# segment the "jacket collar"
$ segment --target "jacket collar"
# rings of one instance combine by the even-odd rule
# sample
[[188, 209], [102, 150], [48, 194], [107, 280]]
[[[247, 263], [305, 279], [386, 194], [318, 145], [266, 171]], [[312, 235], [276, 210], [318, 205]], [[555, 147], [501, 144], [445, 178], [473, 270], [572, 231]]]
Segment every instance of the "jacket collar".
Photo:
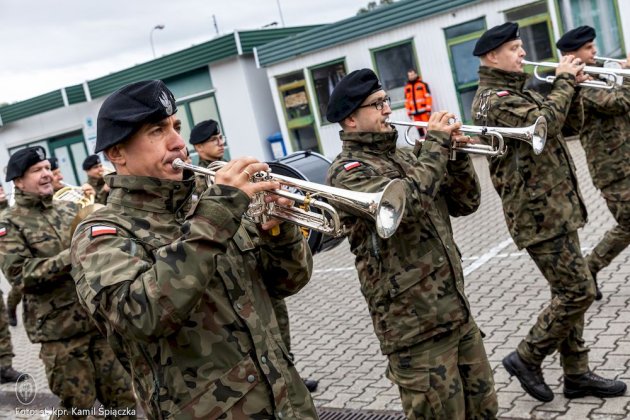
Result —
[[45, 196], [41, 196], [37, 194], [28, 193], [23, 191], [18, 188], [14, 188], [14, 196], [16, 205], [29, 208], [35, 208], [44, 209], [52, 207], [52, 195]]
[[184, 181], [177, 181], [160, 179], [152, 177], [121, 175], [107, 175], [105, 178], [107, 183], [111, 188], [108, 198], [108, 203], [148, 211], [160, 213], [176, 213], [183, 208], [192, 195], [194, 184], [194, 179], [190, 171], [184, 171]]
[[523, 91], [525, 84], [530, 76], [526, 73], [522, 72], [510, 72], [495, 68], [484, 66], [479, 66], [479, 72], [480, 80], [479, 84], [483, 87], [499, 89], [505, 89], [513, 91]]
[[382, 133], [370, 132], [350, 132], [340, 131], [340, 138], [342, 141], [342, 147], [343, 151], [361, 150], [369, 146], [370, 150], [377, 152], [384, 152], [395, 151], [398, 135], [398, 131], [394, 130], [391, 132]]

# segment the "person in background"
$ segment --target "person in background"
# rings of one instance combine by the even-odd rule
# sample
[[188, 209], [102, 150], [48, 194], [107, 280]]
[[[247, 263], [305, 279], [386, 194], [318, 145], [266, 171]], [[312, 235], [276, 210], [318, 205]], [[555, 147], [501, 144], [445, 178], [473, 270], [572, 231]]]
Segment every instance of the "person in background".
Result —
[[410, 119], [417, 121], [428, 122], [432, 111], [432, 96], [428, 84], [424, 82], [418, 74], [415, 68], [410, 68], [407, 72], [408, 81], [405, 86], [404, 90], [405, 96], [405, 108]]
[[82, 164], [83, 169], [88, 176], [87, 183], [92, 186], [96, 193], [95, 199], [95, 203], [106, 205], [109, 189], [109, 187], [104, 180], [104, 174], [105, 170], [103, 166], [100, 157], [95, 154], [87, 157]]
[[[205, 168], [209, 167], [211, 163], [222, 160], [225, 152], [225, 141], [220, 129], [217, 121], [210, 119], [196, 124], [191, 131], [189, 142], [198, 154], [199, 158], [199, 165]], [[206, 176], [198, 173], [195, 176], [195, 189], [193, 195], [194, 198], [200, 197], [203, 192], [207, 189], [208, 185]]]
[[70, 274], [70, 227], [79, 209], [76, 204], [68, 201], [53, 201], [52, 172], [43, 147], [26, 147], [14, 153], [9, 160], [6, 179], [15, 184], [15, 205], [9, 209], [4, 220], [0, 221], [0, 268], [11, 284], [23, 293], [23, 323], [30, 342], [41, 344], [40, 357], [44, 364], [50, 390], [60, 399], [59, 418], [66, 419], [87, 418], [87, 415], [73, 416], [73, 409], [88, 410], [99, 400], [105, 408], [125, 411], [130, 414], [121, 418], [134, 419], [136, 405], [130, 378], [116, 359], [114, 353], [80, 304], [73, 278]]

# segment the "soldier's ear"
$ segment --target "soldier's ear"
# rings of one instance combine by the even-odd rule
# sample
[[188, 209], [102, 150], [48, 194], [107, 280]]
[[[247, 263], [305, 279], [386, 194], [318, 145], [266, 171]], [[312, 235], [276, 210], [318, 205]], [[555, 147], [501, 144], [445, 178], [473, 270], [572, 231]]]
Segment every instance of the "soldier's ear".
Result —
[[124, 166], [125, 162], [125, 158], [123, 152], [122, 154], [122, 149], [123, 145], [119, 143], [105, 150], [104, 153], [110, 162], [111, 162], [116, 166]]

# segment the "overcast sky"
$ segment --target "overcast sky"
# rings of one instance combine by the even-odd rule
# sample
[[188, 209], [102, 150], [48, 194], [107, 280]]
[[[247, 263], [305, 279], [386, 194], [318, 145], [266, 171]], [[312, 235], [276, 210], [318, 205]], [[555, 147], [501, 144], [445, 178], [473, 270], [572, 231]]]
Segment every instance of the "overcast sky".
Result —
[[335, 22], [355, 15], [358, 9], [366, 5], [368, 0], [92, 0], [0, 0], [0, 103], [22, 100], [57, 89], [90, 80], [152, 59], [150, 32], [155, 25], [163, 24], [166, 28], [152, 32], [157, 57], [209, 40], [216, 36], [213, 20], [215, 15], [220, 34], [230, 33], [236, 29], [256, 29], [275, 21], [281, 26], [279, 2], [285, 26], [295, 26]]

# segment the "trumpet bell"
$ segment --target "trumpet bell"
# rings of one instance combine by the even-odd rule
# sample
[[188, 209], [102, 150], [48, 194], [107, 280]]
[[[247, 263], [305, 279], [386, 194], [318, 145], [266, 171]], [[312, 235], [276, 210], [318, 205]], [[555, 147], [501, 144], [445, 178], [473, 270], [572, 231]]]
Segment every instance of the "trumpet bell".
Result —
[[400, 224], [405, 208], [406, 203], [404, 185], [403, 181], [398, 179], [391, 180], [380, 194], [380, 197], [376, 201], [378, 207], [375, 213], [376, 227], [378, 235], [383, 238], [389, 238], [394, 234]]

